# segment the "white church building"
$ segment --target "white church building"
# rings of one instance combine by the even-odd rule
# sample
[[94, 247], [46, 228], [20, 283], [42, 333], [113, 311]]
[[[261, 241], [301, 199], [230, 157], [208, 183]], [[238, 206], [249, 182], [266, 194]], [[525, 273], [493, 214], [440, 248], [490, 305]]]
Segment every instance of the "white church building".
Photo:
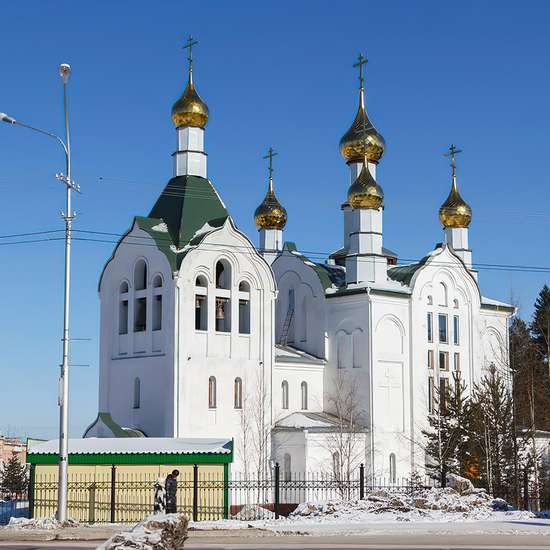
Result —
[[[340, 150], [349, 168], [350, 185], [347, 194], [342, 193], [343, 245], [322, 263], [308, 259], [283, 234], [288, 215], [273, 192], [271, 157], [268, 193], [254, 215], [260, 233], [258, 246], [238, 228], [208, 175], [204, 133], [210, 111], [195, 89], [191, 62], [187, 87], [171, 111], [177, 135], [173, 178], [167, 183], [147, 217], [138, 216], [116, 246], [100, 277], [100, 368], [98, 417], [84, 433], [85, 437], [221, 437], [234, 439], [235, 455], [232, 471], [253, 471], [279, 461], [284, 472], [335, 471], [346, 461], [363, 462], [371, 476], [405, 477], [426, 464], [420, 438], [437, 391], [458, 377], [471, 387], [489, 364], [506, 364], [508, 355], [507, 326], [513, 307], [482, 295], [468, 242], [472, 212], [457, 190], [454, 146], [451, 150], [452, 167], [451, 192], [438, 213], [443, 227], [443, 241], [416, 263], [401, 266], [397, 254], [383, 247], [384, 192], [376, 180], [386, 143], [366, 116], [361, 62], [359, 106], [353, 123], [340, 142]], [[339, 457], [338, 443], [353, 438], [353, 452]]]

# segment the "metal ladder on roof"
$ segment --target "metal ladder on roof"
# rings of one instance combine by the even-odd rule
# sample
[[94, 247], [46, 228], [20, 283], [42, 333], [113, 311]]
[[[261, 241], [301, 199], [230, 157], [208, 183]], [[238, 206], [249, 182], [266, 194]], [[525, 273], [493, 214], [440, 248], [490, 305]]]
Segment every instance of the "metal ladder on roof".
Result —
[[282, 345], [286, 345], [288, 340], [288, 336], [293, 319], [294, 315], [294, 307], [289, 306], [287, 313], [281, 332], [278, 343]]

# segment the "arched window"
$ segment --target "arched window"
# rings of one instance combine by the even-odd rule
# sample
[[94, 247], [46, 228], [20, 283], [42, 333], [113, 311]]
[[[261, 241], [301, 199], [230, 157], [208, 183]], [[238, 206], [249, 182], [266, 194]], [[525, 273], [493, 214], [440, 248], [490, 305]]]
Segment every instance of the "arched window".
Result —
[[291, 455], [287, 453], [285, 453], [283, 459], [283, 481], [290, 481], [291, 479]]
[[246, 281], [242, 281], [239, 285], [239, 334], [250, 334], [250, 285]]
[[163, 282], [160, 274], [157, 274], [153, 279], [153, 284], [154, 290], [152, 309], [152, 330], [157, 331], [162, 330], [162, 299], [163, 301], [162, 292], [162, 286]]
[[433, 299], [431, 295], [428, 295], [427, 298], [427, 304], [429, 305], [433, 305]]
[[156, 275], [153, 280], [153, 287], [158, 288], [163, 286], [163, 283], [161, 275]]
[[396, 472], [396, 455], [392, 452], [389, 456], [389, 480], [391, 484], [395, 484], [397, 479]]
[[288, 383], [285, 379], [282, 383], [282, 408], [284, 409], [288, 409], [289, 407], [289, 387]]
[[360, 368], [362, 365], [362, 339], [363, 333], [360, 329], [356, 329], [352, 335], [352, 343], [353, 349], [352, 364], [353, 368]]
[[453, 301], [453, 305], [455, 309], [458, 309], [459, 307], [459, 303], [458, 299], [454, 299]]
[[439, 289], [439, 305], [442, 306], [447, 306], [448, 304], [448, 295], [447, 286], [443, 283], [439, 283], [438, 287]]
[[134, 380], [134, 389], [133, 404], [133, 408], [135, 409], [139, 409], [140, 407], [141, 395], [141, 387], [140, 378], [136, 377]]
[[120, 294], [127, 296], [122, 296], [119, 301], [119, 335], [124, 335], [128, 333], [128, 299], [127, 295], [129, 290], [127, 281], [123, 281], [120, 286]]
[[288, 292], [288, 308], [286, 318], [284, 322], [286, 326], [282, 329], [287, 331], [286, 342], [294, 343], [295, 341], [295, 292], [294, 288], [290, 288]]
[[308, 391], [307, 382], [303, 381], [302, 380], [301, 387], [301, 406], [302, 410], [307, 410], [308, 408]]
[[144, 259], [139, 259], [135, 266], [134, 273], [134, 286], [136, 291], [142, 290], [146, 289], [147, 285], [147, 265]]
[[225, 289], [231, 289], [231, 267], [229, 263], [225, 260], [219, 260], [216, 264], [216, 288]]
[[208, 389], [208, 401], [210, 409], [215, 409], [217, 406], [217, 396], [216, 379], [213, 375], [209, 378]]
[[238, 376], [235, 380], [234, 385], [234, 408], [237, 409], [242, 409], [242, 379]]
[[303, 343], [307, 341], [307, 336], [308, 314], [308, 303], [307, 298], [308, 297], [304, 296], [301, 301], [300, 314], [300, 339]]
[[207, 303], [207, 279], [202, 275], [198, 275], [195, 281], [195, 329], [206, 331], [208, 326]]
[[337, 343], [336, 341], [337, 349], [337, 368], [346, 368], [348, 361], [348, 351], [347, 347], [348, 341], [348, 336], [343, 330], [337, 334]]

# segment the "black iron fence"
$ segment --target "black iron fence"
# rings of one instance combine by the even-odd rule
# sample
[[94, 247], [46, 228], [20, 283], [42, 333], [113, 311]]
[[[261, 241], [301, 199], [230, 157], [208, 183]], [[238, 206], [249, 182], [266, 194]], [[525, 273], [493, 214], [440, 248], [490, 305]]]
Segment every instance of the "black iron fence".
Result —
[[[217, 472], [201, 472], [197, 466], [186, 472], [181, 472], [177, 484], [177, 510], [187, 514], [196, 521], [229, 518], [248, 520], [280, 517], [291, 513], [301, 502], [362, 499], [368, 491], [382, 490], [390, 492], [411, 492], [432, 485], [427, 477], [422, 484], [406, 479], [366, 479], [363, 464], [350, 475], [338, 478], [331, 474], [315, 473], [283, 473], [277, 465], [263, 476], [235, 475], [228, 478]], [[158, 478], [155, 474], [118, 472], [114, 466], [109, 471], [70, 475], [68, 485], [68, 514], [70, 518], [83, 522], [94, 523], [116, 522], [129, 523], [139, 521], [155, 511], [155, 493], [158, 487]], [[31, 481], [30, 517], [52, 517], [56, 514], [58, 485], [56, 474], [37, 476]]]

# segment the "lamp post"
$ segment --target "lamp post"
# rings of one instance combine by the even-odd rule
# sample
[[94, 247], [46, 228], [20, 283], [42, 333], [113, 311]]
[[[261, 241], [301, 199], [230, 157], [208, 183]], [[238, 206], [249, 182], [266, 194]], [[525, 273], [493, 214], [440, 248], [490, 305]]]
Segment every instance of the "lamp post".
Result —
[[59, 474], [57, 519], [64, 522], [67, 518], [67, 490], [68, 442], [69, 371], [69, 327], [70, 293], [71, 241], [71, 228], [74, 217], [71, 205], [71, 195], [73, 190], [79, 191], [79, 187], [71, 179], [71, 159], [67, 85], [71, 70], [69, 64], [60, 64], [59, 73], [63, 81], [65, 128], [65, 140], [53, 133], [23, 123], [4, 113], [0, 113], [0, 120], [9, 124], [21, 126], [50, 137], [56, 139], [63, 148], [66, 159], [66, 175], [62, 173], [56, 174], [57, 179], [66, 185], [66, 211], [61, 213], [65, 223], [65, 254], [64, 277], [64, 301], [62, 351], [62, 362], [60, 366], [59, 393], [58, 403], [60, 410], [59, 433]]

